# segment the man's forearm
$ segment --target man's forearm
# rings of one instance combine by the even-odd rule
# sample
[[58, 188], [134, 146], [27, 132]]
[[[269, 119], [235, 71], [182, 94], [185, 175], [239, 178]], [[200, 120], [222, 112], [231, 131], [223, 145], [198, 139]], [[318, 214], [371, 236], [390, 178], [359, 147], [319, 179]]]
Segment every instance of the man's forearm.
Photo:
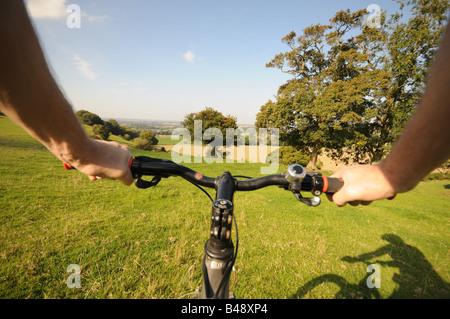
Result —
[[82, 148], [86, 146], [87, 136], [76, 118], [71, 107], [51, 75], [39, 43], [22, 1], [12, 0], [0, 0], [0, 7], [0, 58], [0, 110], [42, 143], [53, 153], [62, 160], [66, 157], [74, 157], [81, 156]]
[[386, 177], [391, 180], [398, 193], [410, 190], [415, 187], [420, 180], [447, 160], [450, 156], [450, 34], [448, 30], [442, 41], [434, 63], [429, 74], [424, 95], [415, 113], [402, 134], [391, 153], [381, 166], [386, 173]]

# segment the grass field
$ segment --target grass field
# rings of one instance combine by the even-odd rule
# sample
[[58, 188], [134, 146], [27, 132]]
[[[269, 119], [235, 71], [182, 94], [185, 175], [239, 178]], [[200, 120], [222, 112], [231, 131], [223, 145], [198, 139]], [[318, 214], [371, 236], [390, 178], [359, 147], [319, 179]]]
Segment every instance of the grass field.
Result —
[[[210, 203], [206, 196], [186, 181], [174, 178], [164, 179], [157, 187], [145, 190], [123, 186], [120, 182], [105, 180], [92, 182], [78, 172], [64, 170], [60, 162], [43, 147], [5, 117], [0, 118], [0, 298], [175, 298], [195, 290], [201, 283], [201, 260], [210, 225]], [[235, 195], [235, 212], [239, 234], [239, 249], [236, 265], [237, 280], [233, 290], [238, 298], [450, 298], [450, 231], [450, 181], [423, 181], [413, 192], [399, 195], [394, 201], [379, 201], [367, 207], [351, 207], [337, 208], [325, 198], [319, 207], [309, 208], [295, 200], [292, 194], [275, 187]], [[206, 175], [215, 176], [229, 169], [233, 174], [259, 175], [260, 164], [185, 164]], [[77, 264], [81, 269], [81, 288], [67, 288], [67, 266]], [[368, 288], [366, 282], [370, 274], [366, 270], [371, 263], [380, 266], [381, 288]], [[133, 154], [170, 158], [170, 154], [134, 151]]]
[[176, 144], [181, 140], [179, 139], [174, 139], [173, 141], [171, 136], [159, 136], [158, 139], [158, 145], [172, 145]]

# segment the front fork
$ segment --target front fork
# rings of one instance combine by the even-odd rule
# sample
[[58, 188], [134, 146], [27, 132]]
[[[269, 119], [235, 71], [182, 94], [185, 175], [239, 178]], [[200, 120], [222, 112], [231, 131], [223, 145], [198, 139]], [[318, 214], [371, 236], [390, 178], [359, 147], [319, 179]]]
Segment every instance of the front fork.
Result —
[[229, 172], [225, 172], [219, 179], [216, 195], [216, 199], [212, 205], [212, 215], [210, 237], [205, 245], [205, 253], [203, 263], [203, 286], [200, 296], [203, 299], [217, 298], [226, 299], [230, 298], [229, 287], [229, 281], [234, 259], [234, 246], [231, 237], [231, 233], [233, 217], [233, 196], [235, 189], [234, 180]]

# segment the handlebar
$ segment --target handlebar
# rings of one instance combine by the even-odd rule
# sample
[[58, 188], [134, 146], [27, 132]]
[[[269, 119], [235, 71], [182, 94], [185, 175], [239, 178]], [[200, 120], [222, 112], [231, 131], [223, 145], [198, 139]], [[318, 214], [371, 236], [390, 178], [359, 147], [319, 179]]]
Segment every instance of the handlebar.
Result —
[[[287, 172], [244, 180], [239, 180], [233, 177], [235, 191], [251, 191], [263, 188], [269, 186], [278, 186], [293, 192], [296, 198], [300, 201], [310, 206], [317, 206], [320, 202], [320, 198], [317, 197], [322, 193], [333, 194], [340, 190], [344, 184], [342, 179], [323, 176], [319, 173], [311, 172], [306, 172], [304, 168], [298, 164], [294, 164], [288, 167]], [[217, 188], [220, 176], [216, 178], [205, 176], [187, 167], [175, 163], [169, 160], [153, 158], [144, 156], [138, 156], [130, 161], [130, 169], [134, 178], [136, 179], [136, 186], [142, 188], [147, 188], [156, 185], [162, 178], [166, 178], [172, 176], [179, 176], [197, 185], [210, 188]], [[312, 198], [302, 198], [300, 191], [306, 191], [310, 192], [316, 197]], [[153, 180], [149, 182], [141, 179], [142, 176], [154, 176]]]
[[[236, 180], [236, 190], [241, 191], [250, 191], [273, 185], [282, 186], [287, 186], [293, 183], [302, 183], [301, 190], [308, 191], [319, 190], [325, 193], [332, 194], [338, 191], [343, 185], [342, 179], [325, 177], [317, 173], [305, 173], [302, 180], [296, 180], [288, 179], [293, 175], [288, 172], [274, 175], [270, 175], [257, 178], [252, 178], [248, 180]], [[142, 156], [138, 156], [130, 162], [130, 169], [134, 178], [139, 178], [146, 175], [166, 177], [173, 176], [179, 176], [205, 187], [215, 188], [217, 179], [203, 175], [191, 169], [168, 160]], [[300, 164], [293, 164], [291, 170], [298, 169], [304, 169]]]
[[[318, 196], [324, 193], [329, 194], [333, 194], [340, 190], [344, 183], [342, 179], [323, 176], [319, 173], [315, 172], [307, 172], [300, 164], [294, 164], [289, 166], [287, 172], [255, 178], [250, 178], [246, 180], [239, 180], [233, 177], [235, 191], [251, 191], [263, 188], [269, 186], [278, 186], [293, 192], [296, 198], [300, 201], [310, 206], [316, 206], [320, 204], [320, 199]], [[138, 156], [130, 159], [129, 164], [130, 171], [136, 180], [135, 185], [140, 188], [146, 188], [156, 186], [162, 178], [167, 178], [171, 176], [176, 176], [181, 177], [198, 186], [217, 189], [220, 176], [215, 178], [206, 176], [189, 168], [169, 160], [155, 158], [144, 156]], [[302, 198], [300, 191], [307, 191], [312, 193], [316, 197], [312, 198]], [[151, 181], [142, 180], [142, 176], [154, 176]], [[64, 162], [64, 167], [69, 170], [74, 168]]]

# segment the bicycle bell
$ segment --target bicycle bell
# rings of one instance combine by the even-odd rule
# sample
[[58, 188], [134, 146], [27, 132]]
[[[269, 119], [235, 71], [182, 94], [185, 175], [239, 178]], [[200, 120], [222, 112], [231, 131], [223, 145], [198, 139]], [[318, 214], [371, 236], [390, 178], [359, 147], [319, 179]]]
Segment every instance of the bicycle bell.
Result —
[[289, 166], [287, 172], [288, 173], [286, 177], [289, 183], [301, 183], [306, 174], [306, 171], [302, 165], [298, 164], [293, 164]]

